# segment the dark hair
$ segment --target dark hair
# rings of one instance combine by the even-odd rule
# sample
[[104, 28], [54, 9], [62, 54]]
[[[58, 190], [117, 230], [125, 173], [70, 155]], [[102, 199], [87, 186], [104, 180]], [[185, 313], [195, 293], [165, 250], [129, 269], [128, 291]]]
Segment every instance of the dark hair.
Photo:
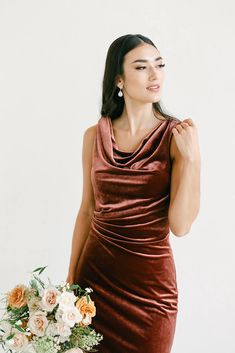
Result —
[[[116, 85], [116, 77], [123, 74], [123, 63], [124, 57], [128, 52], [137, 47], [144, 42], [154, 46], [157, 50], [157, 48], [154, 43], [148, 38], [140, 34], [128, 34], [120, 37], [113, 41], [110, 46], [108, 50], [105, 64], [105, 68], [102, 86], [103, 91], [102, 94], [102, 99], [101, 116], [108, 116], [112, 119], [119, 117], [123, 111], [125, 102], [123, 96], [119, 98], [118, 93], [119, 89]], [[175, 118], [164, 111], [159, 101], [153, 103], [153, 110], [166, 118]]]

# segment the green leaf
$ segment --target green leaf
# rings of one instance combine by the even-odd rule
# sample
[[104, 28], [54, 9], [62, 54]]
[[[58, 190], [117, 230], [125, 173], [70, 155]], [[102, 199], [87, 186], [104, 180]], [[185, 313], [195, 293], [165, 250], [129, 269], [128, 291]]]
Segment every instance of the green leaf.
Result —
[[41, 279], [38, 277], [34, 275], [34, 279], [39, 282], [42, 287], [45, 288], [45, 286]]
[[25, 330], [21, 327], [16, 324], [14, 324], [15, 329], [16, 328], [21, 332], [25, 332]]
[[44, 267], [39, 271], [39, 275], [40, 274], [44, 271], [47, 266], [48, 268], [48, 265]]
[[34, 272], [38, 272], [38, 270], [40, 275], [43, 271], [44, 271], [47, 266], [48, 268], [48, 265], [44, 267], [39, 267], [32, 271]]
[[89, 297], [88, 293], [86, 293], [87, 302], [89, 303], [90, 301], [90, 295]]
[[38, 285], [37, 286], [37, 281], [34, 279], [33, 278], [30, 282], [30, 284], [31, 288], [35, 289], [38, 293], [39, 290]]
[[10, 340], [13, 336], [14, 338], [15, 333], [12, 334], [7, 337], [7, 340]]

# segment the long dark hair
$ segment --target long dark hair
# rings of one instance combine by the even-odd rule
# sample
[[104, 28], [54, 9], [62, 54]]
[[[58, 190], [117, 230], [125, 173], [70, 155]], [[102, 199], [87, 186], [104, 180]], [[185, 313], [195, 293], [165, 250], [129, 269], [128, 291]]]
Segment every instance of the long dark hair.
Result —
[[[119, 98], [118, 93], [119, 89], [116, 85], [115, 78], [116, 80], [117, 75], [123, 75], [123, 66], [124, 56], [130, 51], [138, 46], [144, 42], [154, 46], [157, 50], [157, 48], [154, 43], [148, 38], [140, 34], [128, 34], [120, 37], [113, 41], [110, 46], [108, 50], [105, 65], [104, 75], [103, 79], [102, 88], [102, 103], [101, 112], [100, 112], [102, 116], [109, 116], [112, 120], [118, 117], [122, 114], [124, 107], [125, 102], [123, 96]], [[160, 101], [152, 103], [153, 111], [161, 115], [165, 118], [175, 118], [175, 117], [166, 113], [163, 109]]]

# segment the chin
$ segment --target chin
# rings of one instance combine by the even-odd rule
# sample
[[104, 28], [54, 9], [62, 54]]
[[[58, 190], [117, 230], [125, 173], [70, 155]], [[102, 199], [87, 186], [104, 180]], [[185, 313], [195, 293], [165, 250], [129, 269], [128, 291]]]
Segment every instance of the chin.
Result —
[[143, 97], [144, 96], [136, 98], [135, 100], [137, 100], [142, 103], [155, 103], [159, 102], [161, 98], [160, 95], [157, 95], [153, 96], [152, 94], [152, 97], [147, 96]]
[[159, 102], [161, 98], [159, 93], [155, 93], [157, 94], [152, 94], [151, 96], [147, 96], [146, 98], [146, 102], [150, 103], [154, 103]]
[[160, 97], [152, 101], [152, 103], [156, 103], [160, 101], [162, 99]]
[[155, 103], [159, 102], [161, 98], [159, 97], [155, 97], [157, 98], [154, 98], [150, 100], [146, 101], [146, 103]]

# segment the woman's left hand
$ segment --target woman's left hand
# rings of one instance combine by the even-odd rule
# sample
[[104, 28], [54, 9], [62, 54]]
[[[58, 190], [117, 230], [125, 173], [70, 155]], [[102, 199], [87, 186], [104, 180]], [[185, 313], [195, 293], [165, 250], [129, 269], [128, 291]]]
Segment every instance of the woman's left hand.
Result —
[[172, 129], [172, 133], [174, 134], [176, 144], [181, 154], [184, 159], [194, 160], [200, 158], [200, 154], [198, 138], [197, 128], [192, 119], [189, 118], [184, 120], [178, 124]]

